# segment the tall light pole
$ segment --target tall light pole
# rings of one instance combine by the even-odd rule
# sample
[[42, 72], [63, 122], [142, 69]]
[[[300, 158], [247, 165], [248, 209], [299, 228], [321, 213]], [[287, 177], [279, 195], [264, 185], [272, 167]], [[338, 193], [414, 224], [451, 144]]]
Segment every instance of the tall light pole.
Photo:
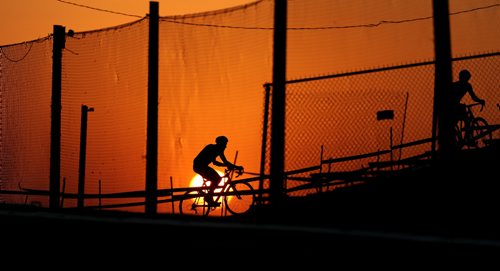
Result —
[[270, 197], [273, 204], [277, 204], [281, 203], [285, 196], [284, 192], [285, 146], [285, 127], [286, 73], [287, 24], [287, 0], [275, 0], [274, 28], [273, 77], [272, 102], [271, 127], [271, 156], [270, 173], [271, 177], [270, 182]]

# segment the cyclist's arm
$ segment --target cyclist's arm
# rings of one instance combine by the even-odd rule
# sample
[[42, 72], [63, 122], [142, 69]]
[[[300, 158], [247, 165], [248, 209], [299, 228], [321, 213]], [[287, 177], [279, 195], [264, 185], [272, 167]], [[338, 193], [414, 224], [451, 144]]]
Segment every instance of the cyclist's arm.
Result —
[[219, 166], [225, 166], [229, 168], [230, 169], [236, 168], [238, 170], [242, 170], [243, 168], [243, 167], [235, 165], [228, 161], [227, 158], [226, 158], [224, 153], [221, 153], [220, 157], [223, 162], [223, 163], [218, 162], [222, 165]]
[[485, 101], [477, 96], [474, 91], [472, 87], [471, 86], [468, 90], [469, 93], [472, 99], [473, 100], [478, 103], [482, 104], [483, 106], [485, 103]]
[[234, 165], [230, 162], [226, 158], [224, 153], [222, 153], [218, 156], [220, 157], [222, 161], [221, 166], [225, 166], [229, 168], [231, 168], [235, 166], [236, 165]]
[[216, 159], [215, 161], [214, 159], [213, 164], [217, 166], [222, 167], [226, 166], [226, 164], [218, 161]]
[[471, 85], [468, 89], [469, 94], [472, 99], [473, 100], [481, 105], [480, 111], [482, 111], [485, 105], [485, 100], [482, 99], [477, 96], [474, 91]]

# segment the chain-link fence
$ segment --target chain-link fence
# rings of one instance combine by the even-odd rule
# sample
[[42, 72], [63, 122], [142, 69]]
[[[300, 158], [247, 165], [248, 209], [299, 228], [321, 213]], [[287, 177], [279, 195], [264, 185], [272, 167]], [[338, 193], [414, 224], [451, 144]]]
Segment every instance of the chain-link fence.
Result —
[[[288, 81], [286, 85], [285, 171], [287, 175], [286, 187], [291, 190], [304, 182], [312, 181], [311, 174], [320, 172], [345, 171], [353, 171], [368, 167], [370, 162], [388, 160], [398, 160], [428, 152], [432, 150], [432, 129], [434, 94], [434, 62], [422, 62], [412, 64], [304, 79]], [[489, 124], [499, 124], [500, 80], [497, 75], [500, 65], [500, 53], [494, 53], [457, 58], [453, 62], [454, 80], [458, 80], [459, 70], [468, 69], [472, 74], [471, 82], [477, 95], [486, 101], [486, 107], [475, 115], [485, 118]], [[300, 190], [288, 194], [295, 195], [305, 195], [312, 190]], [[423, 142], [407, 147], [398, 147], [409, 142]], [[471, 103], [470, 96], [466, 95], [462, 102]], [[495, 130], [492, 137], [499, 138], [499, 133]], [[270, 161], [268, 150], [267, 161]]]

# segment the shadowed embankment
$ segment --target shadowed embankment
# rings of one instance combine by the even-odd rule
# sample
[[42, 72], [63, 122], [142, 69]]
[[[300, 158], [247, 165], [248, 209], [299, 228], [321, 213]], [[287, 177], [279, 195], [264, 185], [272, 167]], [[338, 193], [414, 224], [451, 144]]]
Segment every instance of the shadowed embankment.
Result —
[[309, 258], [339, 256], [372, 256], [385, 254], [413, 259], [454, 259], [459, 255], [467, 255], [489, 260], [500, 252], [500, 223], [496, 217], [500, 203], [497, 169], [499, 164], [498, 146], [486, 149], [470, 150], [462, 153], [446, 163], [434, 163], [416, 170], [408, 170], [397, 175], [374, 179], [364, 184], [296, 198], [289, 198], [278, 205], [260, 205], [246, 215], [217, 218], [182, 217], [177, 215], [148, 215], [113, 211], [71, 210], [52, 211], [33, 207], [3, 205], [0, 210], [2, 233], [11, 247], [26, 247], [34, 244], [55, 243], [62, 247], [77, 244], [89, 245], [97, 251], [111, 249], [120, 251], [141, 248], [141, 252], [159, 253], [158, 249], [171, 255], [195, 248], [203, 249], [203, 244], [215, 244], [218, 249], [212, 253], [217, 255], [223, 246], [227, 255], [238, 255], [245, 253], [272, 255], [277, 252]]

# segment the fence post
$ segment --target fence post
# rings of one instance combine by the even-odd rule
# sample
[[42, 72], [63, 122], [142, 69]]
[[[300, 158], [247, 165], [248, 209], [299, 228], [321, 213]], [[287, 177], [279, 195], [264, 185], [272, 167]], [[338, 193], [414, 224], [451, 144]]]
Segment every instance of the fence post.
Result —
[[284, 172], [285, 156], [284, 152], [285, 146], [285, 112], [286, 68], [287, 13], [287, 0], [275, 0], [274, 21], [273, 71], [272, 116], [271, 135], [271, 139], [270, 194], [271, 203], [275, 205], [281, 203], [285, 195], [285, 179]]
[[271, 84], [267, 83], [264, 84], [265, 92], [265, 97], [263, 126], [263, 130], [261, 148], [260, 174], [259, 185], [258, 204], [262, 204], [262, 195], [264, 187], [264, 180], [266, 160], [266, 152], [268, 129], [269, 106], [270, 98]]
[[453, 138], [453, 125], [449, 118], [450, 114], [445, 101], [448, 92], [450, 91], [452, 82], [452, 72], [450, 27], [449, 16], [448, 0], [433, 0], [433, 17], [435, 44], [435, 78], [434, 101], [432, 136], [433, 136], [432, 147], [433, 158], [435, 158], [435, 143], [436, 129], [438, 141], [439, 156], [446, 159], [450, 158], [451, 153], [454, 149]]
[[154, 215], [157, 213], [157, 197], [158, 183], [157, 179], [158, 127], [158, 74], [159, 70], [158, 66], [159, 48], [159, 3], [151, 1], [150, 3], [149, 24], [149, 42], [148, 87], [147, 124], [146, 169], [146, 185], [145, 189], [146, 193], [145, 204], [145, 214]]
[[60, 203], [60, 207], [63, 208], [64, 206], [65, 193], [66, 181], [66, 177], [63, 177], [62, 195], [61, 198]]
[[171, 192], [170, 190], [171, 197], [172, 201], [171, 199], [172, 214], [175, 214], [174, 196], [174, 192], [173, 181], [172, 176], [170, 176], [170, 184]]
[[100, 178], [98, 181], [98, 202], [99, 210], [101, 210], [102, 204], [102, 183]]
[[80, 145], [79, 168], [78, 191], [77, 208], [84, 208], [84, 195], [85, 181], [86, 159], [86, 152], [87, 130], [87, 126], [88, 112], [92, 112], [95, 110], [92, 108], [90, 108], [86, 105], [82, 105], [81, 110], [81, 120], [80, 141]]
[[53, 52], [52, 75], [52, 86], [51, 109], [51, 135], [50, 158], [50, 173], [49, 196], [49, 209], [60, 209], [60, 166], [61, 128], [61, 101], [62, 57], [62, 51], [65, 46], [65, 26], [55, 25], [53, 27]]

